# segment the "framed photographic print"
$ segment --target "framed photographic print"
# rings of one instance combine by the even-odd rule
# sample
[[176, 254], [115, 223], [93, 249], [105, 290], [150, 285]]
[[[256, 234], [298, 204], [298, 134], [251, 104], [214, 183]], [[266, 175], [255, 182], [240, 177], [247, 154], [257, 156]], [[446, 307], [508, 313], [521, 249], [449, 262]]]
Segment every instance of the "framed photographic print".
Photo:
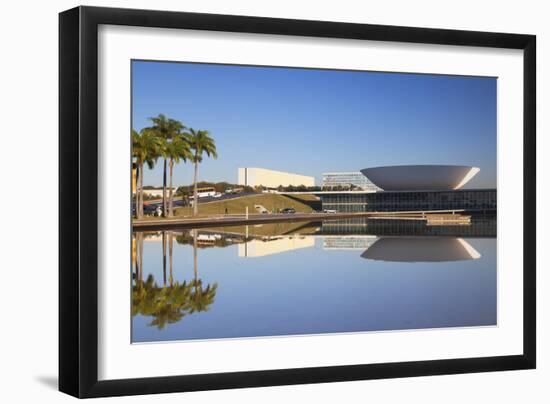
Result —
[[80, 7], [60, 13], [60, 332], [59, 390], [78, 397], [92, 397], [523, 369], [535, 368], [535, 36], [525, 35], [157, 11]]

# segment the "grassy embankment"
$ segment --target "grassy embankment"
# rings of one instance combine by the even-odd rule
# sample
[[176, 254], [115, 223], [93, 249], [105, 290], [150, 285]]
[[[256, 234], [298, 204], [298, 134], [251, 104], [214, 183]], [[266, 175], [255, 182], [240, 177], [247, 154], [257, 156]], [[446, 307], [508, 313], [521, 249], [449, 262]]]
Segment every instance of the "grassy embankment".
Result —
[[239, 226], [223, 226], [201, 229], [207, 231], [226, 233], [230, 233], [242, 235], [248, 234], [249, 236], [256, 237], [269, 236], [269, 237], [285, 235], [302, 235], [315, 234], [317, 229], [315, 225], [307, 222], [280, 222], [276, 223], [272, 223], [258, 224], [246, 226], [243, 225]]
[[[315, 199], [314, 195], [301, 195], [299, 200], [289, 198], [283, 195], [275, 194], [255, 194], [231, 199], [202, 203], [199, 202], [199, 215], [203, 216], [208, 215], [224, 215], [227, 209], [227, 214], [245, 214], [247, 206], [249, 214], [257, 214], [258, 212], [253, 205], [261, 205], [266, 208], [269, 212], [277, 212], [285, 208], [294, 208], [297, 213], [310, 213], [315, 211], [306, 203]], [[192, 208], [187, 206], [175, 209], [175, 216], [188, 216], [192, 215]]]

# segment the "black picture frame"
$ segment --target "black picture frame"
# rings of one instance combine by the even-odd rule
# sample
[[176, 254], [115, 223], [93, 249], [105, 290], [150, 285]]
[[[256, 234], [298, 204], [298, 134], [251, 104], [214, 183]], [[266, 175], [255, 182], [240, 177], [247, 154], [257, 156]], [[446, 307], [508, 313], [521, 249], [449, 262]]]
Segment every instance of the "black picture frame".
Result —
[[[78, 7], [59, 14], [59, 292], [59, 390], [77, 397], [96, 397], [313, 383], [524, 369], [533, 369], [536, 365], [536, 142], [536, 36], [528, 35], [329, 22], [144, 10]], [[523, 112], [524, 122], [523, 131], [524, 153], [523, 176], [524, 229], [523, 238], [523, 355], [506, 356], [288, 369], [98, 381], [98, 163], [98, 53], [98, 28], [100, 24], [218, 31], [350, 39], [518, 49], [523, 50], [524, 69]]]

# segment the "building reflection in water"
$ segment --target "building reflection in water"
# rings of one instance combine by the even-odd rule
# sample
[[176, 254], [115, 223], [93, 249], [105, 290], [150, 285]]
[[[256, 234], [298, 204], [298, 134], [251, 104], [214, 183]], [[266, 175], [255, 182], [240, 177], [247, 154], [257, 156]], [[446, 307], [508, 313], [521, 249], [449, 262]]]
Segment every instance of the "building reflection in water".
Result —
[[280, 236], [269, 239], [254, 239], [238, 244], [238, 257], [259, 257], [284, 253], [304, 248], [314, 248], [316, 239], [322, 239], [323, 250], [328, 251], [357, 250], [365, 251], [361, 254], [362, 258], [381, 261], [406, 262], [437, 262], [471, 260], [480, 258], [481, 254], [464, 239], [457, 237], [420, 236], [400, 237], [380, 237], [372, 235], [355, 236]]
[[455, 237], [380, 237], [361, 254], [362, 258], [373, 260], [399, 262], [434, 262], [457, 261], [479, 259], [482, 255], [464, 239]]
[[[438, 293], [439, 288], [429, 288], [430, 282], [444, 283], [457, 277], [462, 279], [463, 291], [471, 291], [468, 286], [484, 282], [487, 297], [479, 297], [483, 314], [472, 319], [467, 300], [455, 296], [455, 302], [464, 309], [463, 320], [423, 323], [420, 318], [416, 327], [456, 326], [462, 324], [493, 324], [494, 310], [492, 296], [494, 285], [489, 278], [492, 272], [478, 270], [494, 264], [495, 244], [484, 240], [496, 238], [496, 219], [475, 221], [471, 226], [451, 226], [431, 227], [414, 223], [372, 223], [365, 220], [306, 223], [282, 223], [267, 225], [134, 233], [132, 243], [132, 316], [135, 320], [133, 341], [139, 341], [210, 338], [231, 335], [263, 335], [263, 331], [243, 331], [239, 328], [254, 330], [270, 318], [277, 324], [277, 312], [263, 312], [254, 322], [222, 326], [225, 319], [221, 314], [196, 315], [205, 312], [224, 312], [226, 316], [240, 315], [246, 318], [248, 310], [257, 311], [251, 307], [274, 304], [267, 297], [279, 293], [277, 277], [283, 276], [316, 273], [319, 278], [313, 278], [308, 281], [324, 291], [325, 275], [333, 269], [338, 271], [338, 277], [347, 276], [347, 283], [359, 282], [370, 294], [359, 293], [350, 297], [360, 302], [380, 293], [380, 287], [391, 291], [401, 280], [411, 276], [419, 277], [418, 285], [411, 285], [411, 297], [417, 287], [429, 296]], [[269, 282], [263, 294], [257, 296], [249, 282], [257, 282], [262, 267]], [[355, 320], [364, 329], [385, 329], [384, 321], [370, 325], [371, 318], [357, 313]], [[406, 306], [386, 314], [398, 323], [392, 330], [410, 326], [409, 319], [401, 319], [399, 314]], [[250, 296], [250, 302], [241, 302], [242, 293], [234, 289], [245, 285]], [[300, 293], [281, 291], [289, 301], [300, 300]], [[470, 260], [471, 264], [450, 268], [453, 262]], [[308, 313], [314, 317], [320, 314], [312, 303]], [[372, 308], [387, 298], [381, 293]], [[203, 260], [203, 280], [199, 269], [202, 254]], [[441, 267], [427, 266], [422, 263], [441, 263]], [[297, 321], [293, 327], [299, 330], [303, 321]], [[313, 296], [319, 293], [313, 286], [309, 293]], [[220, 296], [218, 282], [225, 287]], [[429, 310], [438, 311], [438, 306], [430, 306]], [[274, 328], [268, 334], [276, 335], [278, 331]], [[239, 306], [236, 312], [225, 312]], [[150, 334], [147, 330], [156, 330], [157, 334]], [[433, 270], [428, 278], [425, 271]], [[254, 268], [249, 273], [243, 268]], [[315, 270], [307, 272], [308, 265]], [[477, 271], [465, 270], [476, 267]], [[420, 263], [416, 266], [405, 263]], [[398, 300], [390, 304], [399, 305]], [[324, 300], [331, 298], [324, 294]], [[419, 282], [424, 275], [424, 283]]]
[[313, 236], [277, 236], [279, 237], [257, 239], [253, 239], [244, 243], [238, 244], [238, 257], [259, 257], [277, 254], [299, 249], [314, 247], [315, 245], [315, 240]]
[[323, 242], [323, 250], [364, 250], [370, 247], [374, 243], [375, 243], [378, 237], [374, 235], [344, 235], [340, 236], [336, 235], [328, 235], [322, 236]]

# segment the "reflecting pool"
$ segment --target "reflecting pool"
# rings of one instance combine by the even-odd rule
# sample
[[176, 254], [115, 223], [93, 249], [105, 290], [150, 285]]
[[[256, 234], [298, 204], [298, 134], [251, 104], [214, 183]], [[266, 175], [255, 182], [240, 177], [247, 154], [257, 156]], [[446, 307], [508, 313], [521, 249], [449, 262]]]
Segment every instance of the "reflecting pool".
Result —
[[134, 233], [132, 257], [132, 342], [143, 342], [311, 334], [496, 325], [497, 313], [496, 228], [495, 219], [476, 220], [471, 225], [453, 226], [429, 226], [422, 224], [363, 220], [306, 223], [287, 223]]

